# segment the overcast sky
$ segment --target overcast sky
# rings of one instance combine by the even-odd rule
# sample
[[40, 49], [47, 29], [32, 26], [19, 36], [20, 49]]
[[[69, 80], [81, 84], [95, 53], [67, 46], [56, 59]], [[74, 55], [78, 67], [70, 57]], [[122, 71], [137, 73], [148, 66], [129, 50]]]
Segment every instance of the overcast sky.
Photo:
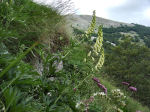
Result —
[[[100, 17], [102, 17], [108, 19], [124, 22], [131, 23], [135, 23], [142, 24], [148, 26], [150, 26], [150, 0], [72, 0], [73, 4], [75, 8], [76, 9], [77, 9], [76, 13], [79, 14], [84, 14], [91, 15], [94, 9], [95, 11], [96, 9], [96, 15]], [[55, 0], [33, 0], [36, 1], [42, 1], [46, 3], [51, 3], [51, 1], [57, 1]]]

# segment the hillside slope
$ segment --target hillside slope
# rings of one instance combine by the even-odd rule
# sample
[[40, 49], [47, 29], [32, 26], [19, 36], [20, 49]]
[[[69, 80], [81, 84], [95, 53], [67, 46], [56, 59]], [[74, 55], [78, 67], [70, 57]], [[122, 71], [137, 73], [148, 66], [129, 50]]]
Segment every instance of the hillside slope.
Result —
[[[144, 25], [135, 24], [131, 23], [133, 24], [124, 23], [110, 20], [98, 17], [96, 17], [96, 26], [95, 31], [97, 31], [97, 27], [100, 25], [103, 25], [104, 38], [106, 42], [107, 41], [117, 44], [118, 44], [118, 40], [119, 40], [124, 37], [128, 36], [132, 38], [133, 40], [134, 41], [141, 45], [145, 45], [149, 47], [150, 47], [150, 27], [142, 26]], [[86, 15], [72, 15], [74, 16], [69, 16], [68, 18], [73, 29], [76, 34], [83, 34], [86, 30], [89, 25], [92, 18], [92, 16]], [[97, 36], [94, 32], [92, 36], [97, 37]]]
[[[101, 68], [104, 62], [104, 50], [99, 53], [99, 49], [103, 49], [101, 45], [103, 40], [102, 32], [102, 28], [99, 26], [99, 34], [96, 45], [98, 49], [93, 50], [91, 49], [94, 43], [89, 44], [89, 39], [82, 41], [77, 37], [71, 39], [72, 35], [68, 35], [64, 16], [59, 13], [56, 9], [32, 2], [32, 0], [4, 0], [0, 2], [0, 73], [0, 112], [86, 112], [131, 112], [139, 111], [146, 112], [150, 112], [148, 108], [144, 106], [130, 97], [122, 90], [117, 89], [106, 77]], [[89, 55], [89, 51], [92, 51], [93, 57]], [[101, 77], [103, 73], [105, 77]], [[97, 42], [101, 40], [100, 44]]]
[[[77, 28], [84, 30], [88, 28], [89, 25], [92, 18], [92, 16], [88, 15], [73, 15], [68, 17], [72, 25]], [[102, 27], [108, 27], [106, 28], [113, 27], [118, 27], [122, 25], [125, 26], [125, 25], [130, 26], [135, 26], [133, 24], [123, 23], [124, 22], [119, 22], [107, 19], [102, 18], [100, 17], [96, 17], [96, 24], [97, 26], [102, 25], [104, 26]]]

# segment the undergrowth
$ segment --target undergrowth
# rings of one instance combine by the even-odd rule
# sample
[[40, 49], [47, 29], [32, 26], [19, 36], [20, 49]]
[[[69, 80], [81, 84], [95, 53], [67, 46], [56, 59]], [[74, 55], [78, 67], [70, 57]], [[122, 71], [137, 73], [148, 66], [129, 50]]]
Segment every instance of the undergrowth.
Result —
[[[89, 36], [85, 36], [93, 32], [95, 19], [95, 11], [93, 17], [93, 21], [90, 26], [88, 31], [90, 32], [83, 36], [81, 41], [77, 39], [72, 38], [68, 39], [65, 27], [63, 25], [64, 17], [55, 10], [49, 6], [45, 6], [37, 4], [29, 0], [4, 0], [0, 2], [0, 42], [0, 90], [0, 111], [3, 112], [82, 112], [86, 111], [93, 112], [117, 112], [115, 111], [124, 112], [136, 112], [136, 110], [140, 110], [144, 112], [149, 112], [148, 108], [142, 106], [135, 101], [129, 97], [126, 98], [124, 93], [120, 90], [115, 87], [106, 80], [101, 77], [102, 72], [101, 69], [104, 62], [104, 50], [102, 45], [103, 39], [103, 34], [101, 25], [99, 28], [98, 34], [98, 38], [94, 44], [87, 40]], [[37, 69], [31, 61], [35, 58], [40, 62]], [[27, 59], [28, 61], [24, 60]]]

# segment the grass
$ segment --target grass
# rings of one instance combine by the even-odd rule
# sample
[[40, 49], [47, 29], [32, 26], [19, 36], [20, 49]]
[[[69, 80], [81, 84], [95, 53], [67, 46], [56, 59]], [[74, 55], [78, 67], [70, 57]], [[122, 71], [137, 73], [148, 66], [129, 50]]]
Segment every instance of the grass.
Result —
[[[79, 45], [81, 46], [77, 46], [74, 51], [70, 54], [70, 57], [68, 54], [67, 60], [68, 60], [70, 64], [75, 65], [84, 73], [84, 69], [86, 71], [90, 71], [90, 69], [86, 67], [85, 63], [82, 62], [83, 59], [85, 58], [87, 53], [88, 53], [87, 45]], [[124, 111], [127, 112], [136, 112], [136, 110], [139, 110], [143, 112], [150, 112], [149, 108], [145, 106], [144, 106], [140, 103], [134, 99], [130, 97], [128, 93], [124, 90], [120, 90], [127, 96], [126, 103], [127, 104]], [[109, 81], [110, 79], [104, 76], [106, 75], [101, 71], [97, 71], [99, 72], [94, 72], [96, 73], [92, 75], [100, 79], [100, 82], [107, 88], [108, 92], [108, 96], [112, 95], [111, 94], [111, 91], [115, 89], [121, 89], [115, 86], [116, 85], [114, 81]], [[91, 93], [101, 91], [97, 86], [98, 85], [93, 84], [92, 77], [89, 77], [83, 84], [84, 87], [85, 85], [85, 88], [79, 88], [80, 94], [85, 94], [82, 96], [85, 96], [86, 94], [93, 95], [87, 90], [91, 90], [93, 92]], [[112, 108], [116, 106], [117, 105], [106, 101], [106, 99], [99, 99], [99, 98], [95, 100], [97, 100], [100, 102], [94, 105], [95, 110], [97, 105], [98, 107], [97, 109], [103, 108], [104, 110], [100, 110], [103, 112], [103, 111], [105, 112], [105, 109], [112, 107], [110, 108]], [[89, 97], [88, 95], [82, 99], [87, 98]], [[109, 110], [111, 112], [115, 110]], [[84, 92], [81, 91], [85, 90], [84, 91]], [[80, 61], [78, 60], [82, 60]], [[91, 62], [90, 64], [92, 64]], [[72, 61], [69, 61], [70, 60]]]
[[[3, 112], [71, 112], [81, 112], [85, 111], [86, 106], [83, 102], [82, 108], [77, 108], [76, 106], [78, 102], [85, 101], [89, 99], [93, 93], [102, 92], [102, 91], [92, 79], [94, 77], [98, 77], [103, 85], [108, 88], [108, 98], [112, 96], [110, 91], [117, 88], [106, 79], [102, 75], [103, 71], [96, 71], [91, 69], [94, 68], [95, 64], [92, 60], [87, 57], [88, 52], [91, 47], [90, 44], [84, 41], [79, 41], [78, 39], [68, 38], [67, 30], [65, 26], [64, 17], [56, 10], [49, 6], [45, 6], [35, 3], [30, 0], [5, 0], [0, 3], [0, 34], [1, 32], [0, 39], [0, 48], [3, 48], [0, 52], [0, 111]], [[105, 112], [109, 108], [108, 112], [115, 112], [114, 106], [118, 107], [119, 105], [116, 100], [110, 102], [107, 98], [96, 97], [93, 103], [89, 106], [92, 111], [99, 112]], [[128, 112], [133, 112], [138, 109], [144, 112], [149, 112], [148, 108], [144, 107], [135, 100], [129, 97], [127, 99], [127, 107], [123, 108]], [[38, 59], [39, 65], [43, 67], [38, 69], [41, 71], [40, 74], [33, 64], [31, 64], [33, 59]], [[57, 64], [59, 65], [62, 60], [63, 64], [63, 69], [57, 72]], [[86, 62], [83, 61], [87, 58]]]

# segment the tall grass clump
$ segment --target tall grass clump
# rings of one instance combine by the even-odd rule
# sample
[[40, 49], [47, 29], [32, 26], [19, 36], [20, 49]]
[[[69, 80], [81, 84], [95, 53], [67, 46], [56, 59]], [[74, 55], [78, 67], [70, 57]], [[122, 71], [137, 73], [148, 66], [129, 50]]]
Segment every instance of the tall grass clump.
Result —
[[[45, 57], [42, 58], [43, 54], [39, 53], [40, 49], [47, 52], [56, 52], [57, 50], [61, 50], [63, 46], [69, 42], [67, 32], [64, 26], [65, 22], [63, 15], [60, 14], [57, 9], [55, 9], [50, 6], [46, 6], [32, 2], [31, 0], [4, 0], [0, 2], [0, 62], [0, 111], [3, 112], [30, 112], [28, 111], [36, 112], [51, 111], [48, 109], [49, 104], [47, 104], [47, 96], [44, 95], [48, 93], [49, 83], [47, 79], [45, 82], [46, 75], [40, 75], [35, 68], [35, 67], [26, 62], [32, 63], [33, 58], [40, 57], [44, 64], [43, 65], [48, 66], [43, 71], [43, 74], [50, 73], [48, 70], [52, 71], [55, 71], [54, 67], [50, 66], [54, 59], [49, 55], [44, 54]], [[46, 69], [49, 65], [49, 70]], [[49, 46], [44, 48], [43, 46]], [[56, 84], [55, 88], [58, 85]]]
[[[56, 44], [56, 49], [59, 48], [56, 42], [54, 41], [59, 41], [61, 36], [62, 38], [63, 36], [63, 40], [67, 40], [67, 36], [64, 29], [63, 28], [64, 19], [62, 15], [60, 15], [57, 9], [54, 9], [50, 6], [46, 6], [35, 3], [30, 0], [3, 0], [0, 4], [0, 20], [1, 30], [0, 28], [1, 36], [1, 42], [5, 43], [6, 46], [8, 46], [8, 50], [14, 54], [19, 51], [21, 45], [23, 45], [27, 47], [31, 46], [35, 41], [42, 41], [46, 42], [49, 46], [54, 47], [54, 44]], [[61, 45], [65, 44], [63, 41]]]

